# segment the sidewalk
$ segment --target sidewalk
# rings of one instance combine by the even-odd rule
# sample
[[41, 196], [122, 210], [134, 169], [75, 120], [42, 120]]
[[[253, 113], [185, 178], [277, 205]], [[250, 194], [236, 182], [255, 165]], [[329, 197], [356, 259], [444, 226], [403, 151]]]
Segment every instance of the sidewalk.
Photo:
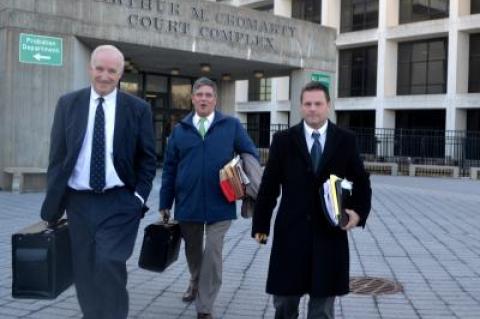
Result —
[[[458, 179], [451, 179], [372, 176], [373, 190], [373, 208], [365, 229], [356, 229], [350, 233], [351, 275], [380, 277], [398, 281], [403, 285], [405, 291], [391, 295], [369, 296], [350, 294], [336, 300], [336, 318], [387, 319], [416, 318], [435, 319], [458, 318], [480, 318], [480, 182]], [[250, 237], [250, 220], [238, 219], [227, 234], [224, 252], [224, 264], [223, 285], [215, 306], [215, 318], [233, 319], [262, 318], [273, 318], [273, 309], [270, 297], [264, 293], [270, 246], [259, 246]], [[44, 194], [15, 194], [0, 191], [0, 253], [2, 257], [0, 261], [0, 318], [30, 318], [34, 319], [81, 318], [73, 287], [53, 301], [15, 300], [11, 298], [11, 256], [10, 239], [11, 233], [38, 220], [38, 211]], [[178, 261], [164, 273], [158, 274], [139, 269], [137, 265], [139, 249], [143, 235], [143, 228], [157, 218], [156, 209], [158, 205], [158, 180], [149, 202], [151, 211], [142, 222], [134, 254], [129, 262], [130, 317], [167, 319], [180, 318], [196, 318], [195, 306], [181, 303], [181, 296], [188, 283], [188, 271], [182, 250]], [[306, 318], [306, 301], [304, 297], [301, 304], [300, 318]]]

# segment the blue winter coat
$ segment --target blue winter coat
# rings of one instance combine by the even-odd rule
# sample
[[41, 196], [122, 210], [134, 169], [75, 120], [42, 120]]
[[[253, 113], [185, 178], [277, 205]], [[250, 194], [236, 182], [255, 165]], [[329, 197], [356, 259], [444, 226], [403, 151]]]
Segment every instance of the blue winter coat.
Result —
[[175, 126], [168, 140], [163, 169], [160, 193], [160, 209], [170, 209], [175, 201], [175, 219], [184, 222], [212, 223], [227, 220], [236, 219], [236, 208], [235, 203], [229, 203], [222, 194], [219, 184], [219, 170], [232, 159], [235, 153], [249, 153], [258, 158], [256, 147], [239, 121], [235, 118], [216, 111], [213, 121], [203, 140], [193, 123], [193, 111]]

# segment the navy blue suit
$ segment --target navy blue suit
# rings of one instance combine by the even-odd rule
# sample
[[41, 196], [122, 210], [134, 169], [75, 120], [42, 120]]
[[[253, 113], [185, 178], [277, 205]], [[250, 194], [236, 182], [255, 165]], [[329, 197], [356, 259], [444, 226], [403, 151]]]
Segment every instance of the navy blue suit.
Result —
[[90, 87], [65, 95], [60, 98], [56, 108], [51, 134], [50, 156], [47, 177], [48, 182], [46, 197], [41, 208], [41, 218], [47, 221], [58, 220], [66, 210], [68, 216], [72, 246], [72, 254], [74, 269], [74, 281], [76, 286], [78, 299], [85, 319], [126, 318], [128, 314], [128, 303], [126, 261], [131, 255], [138, 229], [139, 221], [148, 208], [134, 195], [135, 191], [146, 201], [150, 192], [156, 168], [152, 119], [149, 105], [141, 99], [122, 92], [117, 92], [113, 145], [113, 163], [118, 176], [125, 185], [121, 188], [114, 188], [98, 194], [91, 191], [76, 191], [68, 188], [68, 181], [72, 173], [81, 149], [87, 127], [90, 98]]

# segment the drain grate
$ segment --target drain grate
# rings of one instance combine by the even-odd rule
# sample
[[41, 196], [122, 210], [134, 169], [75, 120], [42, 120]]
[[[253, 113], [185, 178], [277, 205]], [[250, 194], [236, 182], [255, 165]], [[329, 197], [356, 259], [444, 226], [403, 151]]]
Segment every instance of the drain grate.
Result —
[[370, 277], [350, 277], [350, 291], [357, 294], [368, 295], [393, 294], [404, 290], [401, 284], [397, 282], [382, 278]]

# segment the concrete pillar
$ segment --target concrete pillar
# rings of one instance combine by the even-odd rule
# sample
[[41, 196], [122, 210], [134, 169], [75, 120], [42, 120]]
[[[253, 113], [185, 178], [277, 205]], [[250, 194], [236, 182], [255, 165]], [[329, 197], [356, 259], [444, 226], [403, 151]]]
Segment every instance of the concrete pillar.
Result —
[[6, 178], [3, 173], [3, 169], [6, 165], [5, 166], [5, 161], [9, 152], [8, 149], [10, 147], [10, 143], [7, 143], [7, 134], [6, 129], [7, 125], [7, 121], [11, 121], [7, 116], [6, 104], [7, 102], [5, 98], [4, 98], [7, 94], [7, 90], [10, 88], [7, 88], [8, 83], [6, 80], [7, 69], [9, 66], [3, 61], [7, 61], [6, 57], [6, 53], [8, 49], [7, 34], [6, 29], [0, 29], [0, 46], [3, 50], [0, 50], [0, 96], [3, 98], [0, 98], [0, 134], [1, 138], [0, 157], [0, 188], [5, 188], [4, 183], [4, 178]]
[[73, 67], [72, 82], [71, 86], [74, 88], [79, 88], [87, 86], [91, 83], [90, 82], [88, 71], [90, 62], [90, 57], [91, 53], [90, 49], [81, 42], [75, 37], [73, 40], [73, 49], [72, 58], [75, 63], [73, 63]]
[[226, 81], [222, 80], [218, 82], [217, 109], [224, 113], [232, 115], [235, 114], [235, 81]]
[[275, 15], [287, 17], [291, 17], [292, 7], [292, 0], [274, 0], [274, 13]]
[[249, 101], [248, 100], [248, 80], [242, 80], [240, 81], [235, 81], [235, 102], [240, 103]]
[[382, 106], [377, 106], [376, 108], [375, 123], [375, 127], [379, 129], [376, 130], [377, 148], [377, 156], [387, 157], [394, 156], [394, 144], [391, 138], [392, 134], [390, 129], [395, 129], [395, 111], [386, 109]]
[[322, 11], [321, 24], [327, 26], [337, 29], [337, 35], [340, 31], [340, 23], [341, 1], [335, 0], [323, 0], [322, 3]]
[[379, 0], [379, 30], [383, 31], [385, 27], [390, 27], [399, 25], [399, 0]]
[[450, 13], [452, 13], [452, 8], [457, 11], [459, 17], [460, 16], [469, 15], [471, 11], [471, 2], [470, 0], [464, 1], [466, 0], [450, 0]]

